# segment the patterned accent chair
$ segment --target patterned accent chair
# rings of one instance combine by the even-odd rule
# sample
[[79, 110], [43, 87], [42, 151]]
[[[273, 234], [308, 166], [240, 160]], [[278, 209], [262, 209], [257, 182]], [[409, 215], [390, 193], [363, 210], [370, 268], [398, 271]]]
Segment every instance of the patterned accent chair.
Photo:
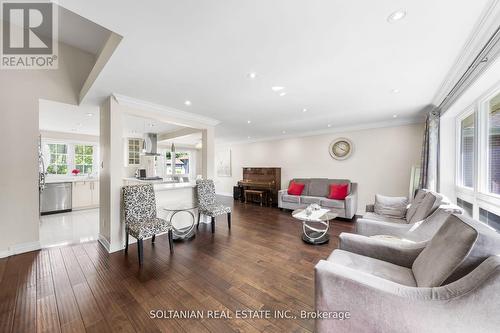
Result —
[[215, 186], [213, 180], [196, 180], [197, 187], [198, 205], [198, 219], [197, 230], [198, 228], [201, 214], [211, 217], [211, 221], [212, 233], [216, 232], [215, 231], [215, 217], [222, 215], [227, 214], [228, 228], [231, 229], [231, 207], [225, 206], [216, 202]]
[[173, 244], [171, 222], [157, 217], [155, 196], [154, 189], [152, 184], [145, 185], [140, 185], [124, 186], [122, 190], [123, 196], [126, 240], [125, 249], [125, 253], [128, 253], [129, 235], [137, 239], [137, 244], [139, 261], [139, 265], [142, 266], [143, 260], [143, 239], [152, 237], [152, 243], [155, 243], [155, 235], [164, 232], [168, 232], [169, 244], [171, 254], [173, 251]]

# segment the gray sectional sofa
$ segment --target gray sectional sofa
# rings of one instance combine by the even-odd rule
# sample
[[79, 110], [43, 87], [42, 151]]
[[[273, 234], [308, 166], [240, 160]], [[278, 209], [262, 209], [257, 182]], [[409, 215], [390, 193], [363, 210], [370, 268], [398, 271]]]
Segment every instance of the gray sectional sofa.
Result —
[[315, 268], [315, 310], [320, 312], [339, 311], [349, 311], [350, 318], [345, 320], [331, 319], [316, 319], [315, 332], [321, 333], [328, 332], [399, 332], [496, 332], [500, 326], [498, 311], [500, 307], [500, 235], [480, 222], [454, 214], [449, 216], [430, 241], [408, 244], [387, 242], [374, 244], [369, 237], [352, 237], [347, 241], [344, 233], [340, 235], [340, 248], [332, 252], [328, 259], [320, 261]]
[[[280, 208], [293, 210], [300, 208], [304, 208], [311, 204], [315, 203], [338, 214], [338, 217], [352, 219], [357, 211], [357, 184], [345, 179], [310, 178], [306, 179], [298, 179], [300, 178], [290, 180], [295, 182], [306, 184], [302, 195], [298, 196], [288, 194], [287, 189], [282, 190], [278, 192], [278, 207]], [[349, 183], [349, 195], [343, 200], [338, 200], [328, 199], [327, 197], [329, 193], [330, 185], [335, 183], [342, 184]]]

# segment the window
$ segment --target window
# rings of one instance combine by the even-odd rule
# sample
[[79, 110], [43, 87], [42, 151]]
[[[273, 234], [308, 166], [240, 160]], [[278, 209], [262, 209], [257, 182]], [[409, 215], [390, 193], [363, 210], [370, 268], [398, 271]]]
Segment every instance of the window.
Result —
[[473, 204], [464, 200], [457, 198], [457, 205], [463, 209], [465, 214], [466, 215], [470, 217], [474, 216], [473, 215]]
[[462, 186], [471, 188], [474, 187], [474, 148], [475, 118], [475, 114], [474, 112], [461, 121], [460, 126], [460, 166], [459, 164], [460, 172], [460, 183]]
[[487, 118], [488, 128], [488, 181], [487, 188], [490, 193], [500, 194], [500, 93], [492, 98], [488, 104], [488, 114]]
[[[188, 152], [176, 152], [175, 155], [176, 155], [175, 168], [175, 174], [178, 175], [185, 175], [189, 174], [189, 171], [190, 157]], [[173, 174], [172, 171], [171, 158], [171, 152], [166, 152], [166, 164], [167, 174]]]
[[93, 170], [93, 146], [89, 145], [75, 145], [75, 169], [79, 169], [82, 174], [91, 174]]
[[67, 174], [68, 170], [67, 155], [67, 144], [48, 144], [48, 148], [50, 155], [50, 162], [47, 168], [46, 172], [49, 174]]
[[479, 220], [487, 224], [493, 228], [500, 232], [500, 216], [493, 213], [485, 209], [481, 208], [479, 210]]
[[141, 144], [141, 140], [139, 139], [129, 139], [128, 142], [128, 164], [131, 165], [139, 165], [140, 163], [140, 153], [141, 147], [140, 149]]

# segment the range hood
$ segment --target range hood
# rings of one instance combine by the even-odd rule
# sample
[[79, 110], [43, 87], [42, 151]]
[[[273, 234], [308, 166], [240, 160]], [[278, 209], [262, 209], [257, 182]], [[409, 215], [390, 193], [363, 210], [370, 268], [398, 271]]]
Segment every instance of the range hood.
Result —
[[157, 151], [157, 134], [155, 133], [145, 133], [144, 138], [143, 151], [142, 155], [149, 156], [160, 156], [160, 155]]

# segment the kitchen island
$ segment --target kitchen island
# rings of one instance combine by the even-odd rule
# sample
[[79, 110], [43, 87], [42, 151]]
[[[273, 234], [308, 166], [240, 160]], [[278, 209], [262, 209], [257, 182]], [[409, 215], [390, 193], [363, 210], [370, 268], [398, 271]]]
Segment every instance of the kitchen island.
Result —
[[[171, 181], [157, 180], [142, 180], [134, 178], [124, 178], [124, 185], [152, 184], [155, 192], [158, 217], [171, 220], [174, 230], [183, 230], [192, 226], [193, 222], [197, 224], [198, 220], [196, 186], [196, 182], [188, 182], [172, 183]], [[175, 214], [178, 210], [183, 212]]]

